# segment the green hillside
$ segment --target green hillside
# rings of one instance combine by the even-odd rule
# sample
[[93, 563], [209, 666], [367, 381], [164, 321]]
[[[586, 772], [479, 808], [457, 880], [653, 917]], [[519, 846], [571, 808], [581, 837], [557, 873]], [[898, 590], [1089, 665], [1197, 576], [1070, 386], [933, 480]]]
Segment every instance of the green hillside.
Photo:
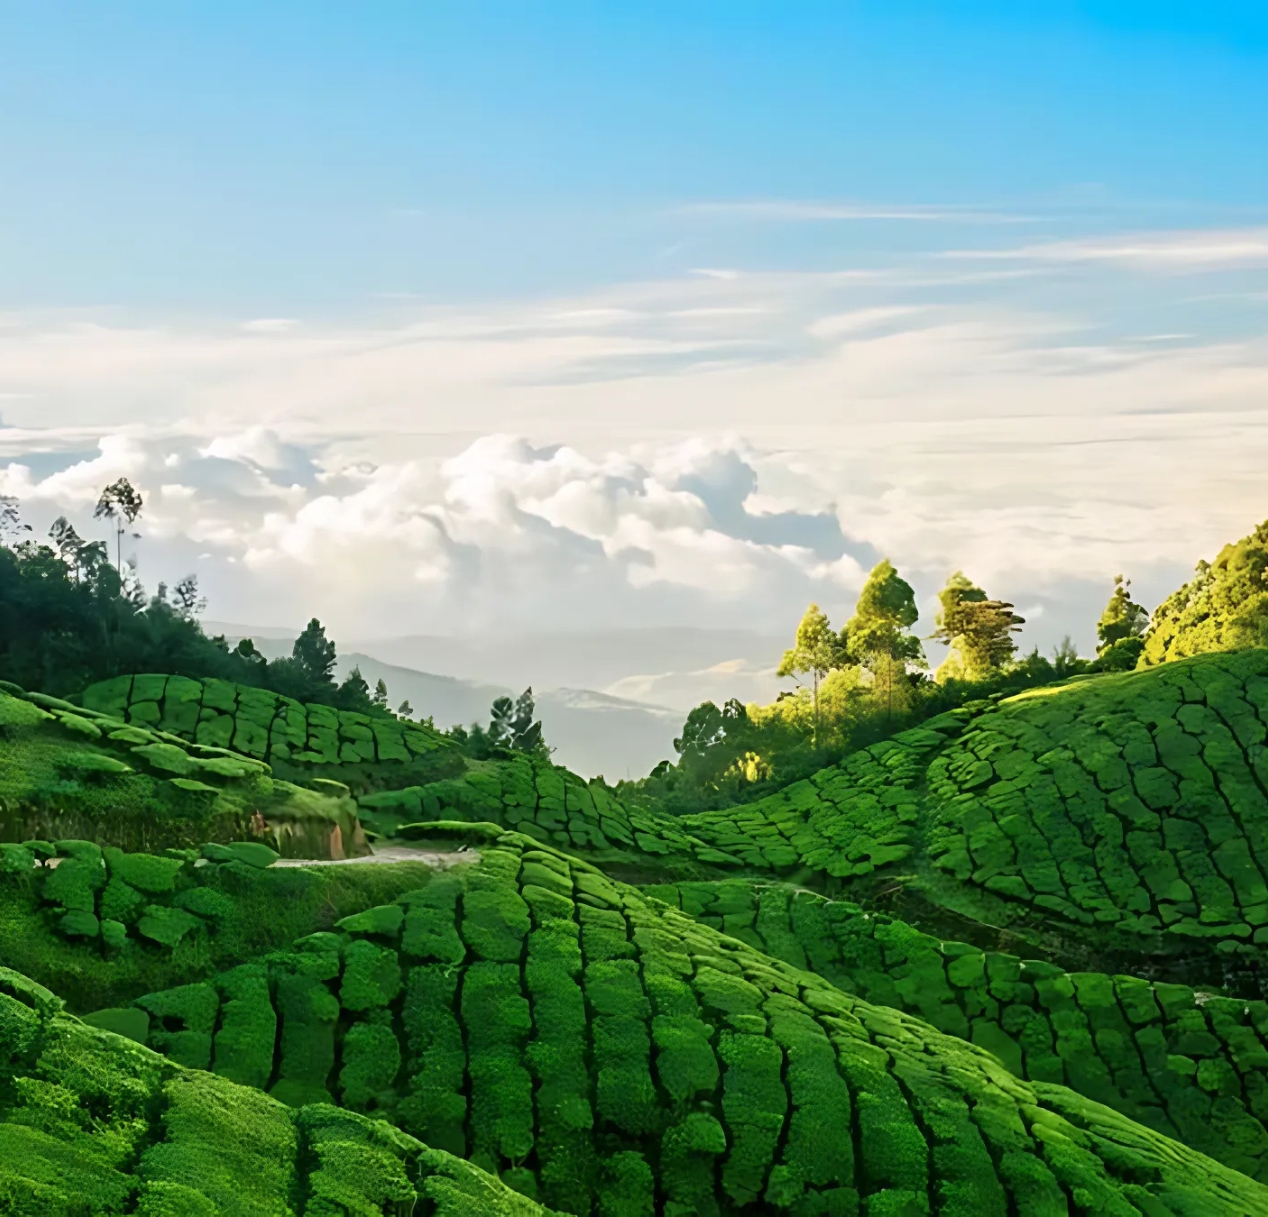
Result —
[[574, 851], [612, 847], [668, 872], [680, 866], [786, 876], [829, 892], [891, 876], [918, 888], [927, 900], [978, 923], [1005, 924], [1037, 938], [1046, 932], [1100, 951], [1256, 959], [1268, 937], [1268, 727], [1268, 650], [1202, 656], [1135, 673], [1087, 677], [950, 712], [861, 751], [761, 801], [674, 819], [653, 810], [629, 811], [607, 793], [523, 762], [502, 763], [457, 779], [363, 799], [436, 819], [489, 820]]
[[440, 1217], [540, 1217], [547, 1212], [466, 1162], [427, 1147], [397, 1129], [327, 1105], [289, 1108], [259, 1092], [204, 1072], [187, 1071], [136, 1043], [63, 1014], [54, 994], [10, 969], [0, 969], [0, 1212], [27, 1217], [61, 1217], [134, 1213], [152, 1217], [205, 1217], [221, 1213], [244, 1217], [275, 1217], [302, 1212], [312, 1217], [365, 1214], [427, 1212]]
[[161, 729], [127, 724], [100, 711], [0, 683], [0, 839], [84, 839], [130, 849], [151, 849], [257, 837], [286, 854], [311, 857], [341, 856], [365, 849], [353, 803], [344, 787], [330, 784], [321, 792], [279, 780], [267, 764], [221, 747], [191, 744]]
[[899, 1011], [870, 1004], [722, 933], [519, 833], [487, 837], [478, 864], [450, 872], [282, 951], [199, 983], [149, 994], [91, 1018], [144, 1038], [171, 1058], [267, 1089], [304, 1113], [332, 1098], [351, 1112], [384, 1117], [415, 1138], [458, 1155], [565, 1213], [1046, 1213], [1085, 1212], [1268, 1213], [1268, 1188], [1051, 1081], [1018, 1079], [992, 1054]]
[[[0, 959], [0, 1125], [0, 1212], [341, 1214], [562, 1212], [585, 1217], [1095, 1213], [1268, 1214], [1268, 1009], [1259, 981], [1268, 928], [1268, 651], [1204, 654], [1132, 673], [1093, 676], [966, 705], [871, 746], [760, 801], [677, 817], [522, 753], [478, 761], [411, 723], [340, 713], [213, 681], [138, 676], [94, 688], [76, 705], [11, 688], [0, 696]], [[358, 816], [381, 837], [462, 853], [434, 862], [278, 868], [277, 853], [359, 841]]]
[[1070, 973], [1051, 963], [925, 934], [901, 920], [786, 885], [737, 880], [646, 887], [643, 891], [774, 957], [817, 974], [872, 1003], [904, 1010], [944, 1032], [986, 1047], [1018, 1077], [1062, 1084], [1266, 1182], [1268, 1173], [1268, 1002], [1217, 996], [1184, 985], [1090, 972]]
[[1265, 575], [1268, 571], [1268, 522], [1263, 523], [1248, 536], [1223, 548], [1212, 563], [1199, 562], [1194, 578], [1171, 595], [1153, 613], [1140, 661], [1143, 667], [1205, 653], [1268, 645], [1268, 591], [1265, 587]]
[[409, 774], [430, 778], [445, 768], [443, 753], [454, 750], [448, 740], [427, 726], [386, 714], [371, 715], [301, 702], [267, 690], [216, 679], [197, 680], [178, 676], [146, 674], [115, 678], [92, 685], [81, 695], [84, 706], [137, 726], [161, 730], [200, 745], [229, 749], [268, 763], [281, 776], [299, 780], [317, 774], [346, 781], [358, 789], [376, 784], [374, 770], [379, 766], [378, 780], [395, 785], [407, 784]]

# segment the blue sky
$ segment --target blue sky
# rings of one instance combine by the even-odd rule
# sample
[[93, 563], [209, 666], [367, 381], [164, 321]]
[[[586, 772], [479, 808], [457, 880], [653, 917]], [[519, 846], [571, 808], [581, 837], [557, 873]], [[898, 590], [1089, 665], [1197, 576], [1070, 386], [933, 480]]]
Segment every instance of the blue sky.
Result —
[[[376, 295], [408, 292], [442, 300], [578, 287], [678, 268], [695, 256], [785, 266], [942, 239], [946, 230], [890, 219], [800, 224], [678, 215], [674, 208], [700, 202], [787, 198], [1014, 212], [1029, 236], [1262, 218], [1268, 187], [1263, 125], [1268, 109], [1268, 18], [1262, 5], [890, 4], [132, 4], [104, 5], [7, 5], [0, 50], [1, 306], [159, 303], [189, 310], [243, 305], [354, 310]], [[1012, 226], [965, 225], [976, 242], [1013, 240]]]
[[148, 497], [138, 558], [150, 583], [198, 570], [217, 618], [285, 626], [318, 612], [345, 636], [451, 630], [700, 621], [781, 630], [812, 597], [845, 616], [869, 561], [887, 553], [928, 597], [959, 566], [1027, 612], [1027, 645], [1073, 633], [1085, 648], [1114, 573], [1129, 573], [1147, 604], [1268, 513], [1262, 475], [1268, 428], [1268, 10], [1261, 4], [417, 4], [0, 4], [0, 486], [40, 529], [64, 512], [88, 530], [99, 485], [129, 475]]

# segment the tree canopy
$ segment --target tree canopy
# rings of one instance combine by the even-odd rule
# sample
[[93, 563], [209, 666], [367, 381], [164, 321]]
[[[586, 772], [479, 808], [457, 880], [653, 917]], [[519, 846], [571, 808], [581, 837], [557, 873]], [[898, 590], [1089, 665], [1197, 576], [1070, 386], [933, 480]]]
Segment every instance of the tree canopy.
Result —
[[932, 638], [947, 643], [951, 650], [937, 673], [937, 680], [944, 681], [953, 677], [970, 680], [980, 680], [1001, 669], [1014, 658], [1017, 648], [1013, 636], [1024, 623], [1024, 619], [1015, 613], [1011, 603], [991, 598], [961, 572], [956, 571], [939, 594], [940, 606]]
[[798, 626], [794, 646], [785, 652], [777, 671], [778, 676], [810, 675], [812, 684], [814, 715], [816, 731], [819, 717], [819, 690], [821, 680], [832, 670], [847, 660], [840, 637], [831, 628], [828, 617], [817, 604], [811, 603]]
[[1144, 646], [1143, 637], [1149, 622], [1149, 614], [1143, 607], [1133, 601], [1130, 594], [1130, 580], [1125, 580], [1121, 574], [1115, 576], [1113, 592], [1097, 624], [1098, 647], [1097, 654], [1105, 666], [1113, 670], [1129, 670], [1135, 667]]
[[1193, 578], [1157, 606], [1145, 639], [1140, 663], [1149, 666], [1198, 654], [1268, 645], [1268, 520], [1243, 539], [1225, 546], [1212, 562], [1199, 561]]

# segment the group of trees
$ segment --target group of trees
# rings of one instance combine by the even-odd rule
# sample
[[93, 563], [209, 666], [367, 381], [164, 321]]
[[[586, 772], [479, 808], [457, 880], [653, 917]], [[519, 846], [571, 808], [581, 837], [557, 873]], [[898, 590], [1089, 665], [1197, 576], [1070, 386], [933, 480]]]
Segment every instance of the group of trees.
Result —
[[[835, 672], [849, 672], [851, 689], [867, 689], [873, 701], [883, 706], [888, 719], [908, 709], [911, 675], [928, 667], [920, 639], [910, 631], [919, 616], [913, 589], [886, 558], [873, 569], [861, 592], [853, 615], [839, 632], [833, 630], [826, 614], [813, 602], [799, 624], [794, 646], [785, 653], [777, 671], [780, 676], [809, 676], [812, 713], [812, 739], [817, 739], [820, 726], [820, 684]], [[940, 606], [932, 639], [948, 644], [950, 654], [936, 672], [936, 681], [980, 682], [1005, 669], [1013, 661], [1017, 648], [1013, 636], [1025, 622], [1008, 602], [990, 598], [960, 572], [954, 573], [939, 594]]]
[[[109, 522], [115, 535], [114, 563], [105, 540], [85, 540], [63, 516], [53, 522], [46, 541], [37, 541], [12, 498], [0, 496], [0, 677], [32, 689], [59, 695], [74, 694], [96, 681], [123, 673], [160, 672], [199, 678], [214, 677], [271, 690], [307, 703], [319, 703], [369, 714], [392, 714], [386, 682], [380, 678], [373, 689], [356, 666], [340, 681], [336, 680], [337, 646], [314, 617], [295, 640], [290, 655], [268, 659], [248, 637], [231, 646], [223, 636], [208, 637], [197, 618], [206, 605], [193, 574], [169, 588], [161, 582], [153, 595], [146, 594], [133, 559], [124, 560], [123, 539], [143, 514], [144, 497], [124, 478], [102, 490], [93, 517]], [[530, 688], [516, 700], [501, 697], [493, 703], [489, 727], [453, 728], [452, 737], [476, 757], [490, 756], [502, 749], [547, 754], [540, 721], [536, 721]], [[411, 718], [415, 712], [406, 699], [394, 711], [397, 717]]]
[[469, 755], [477, 759], [487, 759], [501, 752], [514, 751], [547, 758], [552, 750], [544, 742], [542, 722], [535, 718], [535, 702], [531, 686], [513, 700], [505, 696], [495, 699], [491, 706], [490, 722], [487, 728], [475, 723], [468, 729], [458, 724], [447, 733], [463, 746]]
[[[1150, 615], [1130, 598], [1130, 583], [1119, 576], [1097, 627], [1097, 659], [1081, 659], [1068, 636], [1047, 658], [1035, 650], [1019, 656], [1016, 636], [1025, 622], [1011, 603], [992, 597], [957, 570], [939, 593], [934, 631], [923, 640], [912, 631], [919, 617], [914, 590], [887, 559], [870, 572], [850, 618], [837, 630], [818, 604], [811, 604], [797, 627], [794, 643], [784, 654], [777, 674], [797, 679], [798, 685], [767, 706], [707, 702], [690, 711], [680, 737], [674, 741], [677, 763], [663, 762], [645, 779], [622, 785], [627, 798], [648, 799], [684, 812], [760, 796], [767, 790], [817, 770], [848, 748], [863, 746], [931, 715], [975, 699], [1019, 690], [1085, 672], [1126, 670], [1137, 664]], [[947, 655], [931, 677], [923, 641], [945, 644]]]

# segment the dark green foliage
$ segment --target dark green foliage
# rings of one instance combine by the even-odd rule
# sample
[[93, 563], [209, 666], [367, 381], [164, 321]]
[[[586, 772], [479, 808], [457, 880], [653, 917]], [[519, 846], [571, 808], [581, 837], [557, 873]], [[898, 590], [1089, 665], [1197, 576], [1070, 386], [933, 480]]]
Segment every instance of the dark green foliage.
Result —
[[453, 968], [430, 964], [411, 968], [401, 1015], [407, 1037], [409, 1062], [412, 1072], [410, 1094], [399, 1105], [401, 1124], [427, 1143], [460, 1155], [466, 1153], [465, 1125], [468, 1106], [464, 1094], [466, 1054], [461, 1026], [455, 1013], [459, 979]]
[[401, 1068], [402, 1061], [401, 1048], [389, 1020], [372, 1015], [365, 1020], [354, 1023], [345, 1033], [340, 1050], [342, 1065], [339, 1077], [340, 1098], [343, 1105], [357, 1111], [367, 1111], [376, 1107], [390, 1109], [395, 1106], [396, 1094], [393, 1084]]
[[233, 1082], [262, 1089], [267, 1087], [272, 1074], [277, 1020], [271, 997], [268, 968], [260, 964], [244, 964], [223, 974], [216, 979], [221, 1001], [219, 1026], [215, 1035], [213, 1065], [214, 1072]]
[[282, 1026], [277, 1080], [270, 1091], [273, 1096], [292, 1106], [329, 1101], [328, 1081], [335, 1064], [335, 1031], [340, 1009], [339, 1002], [325, 983], [338, 978], [340, 963], [336, 952], [317, 951], [287, 959], [276, 977], [276, 1003]]
[[[137, 916], [150, 905], [191, 913], [202, 924], [171, 949], [139, 933], [136, 926], [109, 919], [101, 905], [100, 937], [89, 942], [66, 935], [60, 906], [40, 905], [43, 881], [57, 872], [38, 869], [0, 874], [0, 957], [56, 987], [77, 1011], [125, 1005], [141, 994], [212, 976], [291, 944], [296, 938], [329, 928], [341, 918], [391, 901], [403, 891], [415, 896], [427, 892], [432, 872], [423, 864], [313, 868], [260, 868], [232, 860], [211, 865], [193, 865], [188, 863], [178, 874], [176, 891], [160, 897], [133, 897]], [[100, 903], [111, 893], [112, 881], [97, 893]], [[449, 936], [460, 944], [450, 915]], [[33, 843], [27, 854], [44, 848]]]
[[402, 987], [401, 970], [396, 951], [392, 947], [381, 946], [367, 940], [356, 940], [347, 944], [344, 950], [344, 969], [338, 999], [345, 1010], [359, 1012], [387, 1007], [398, 995]]
[[212, 1049], [212, 1032], [215, 1027], [219, 1005], [219, 996], [215, 988], [207, 984], [197, 983], [137, 998], [136, 1005], [147, 1012], [151, 1019], [149, 1043], [177, 1063], [195, 1069], [207, 1069], [210, 1065]]

